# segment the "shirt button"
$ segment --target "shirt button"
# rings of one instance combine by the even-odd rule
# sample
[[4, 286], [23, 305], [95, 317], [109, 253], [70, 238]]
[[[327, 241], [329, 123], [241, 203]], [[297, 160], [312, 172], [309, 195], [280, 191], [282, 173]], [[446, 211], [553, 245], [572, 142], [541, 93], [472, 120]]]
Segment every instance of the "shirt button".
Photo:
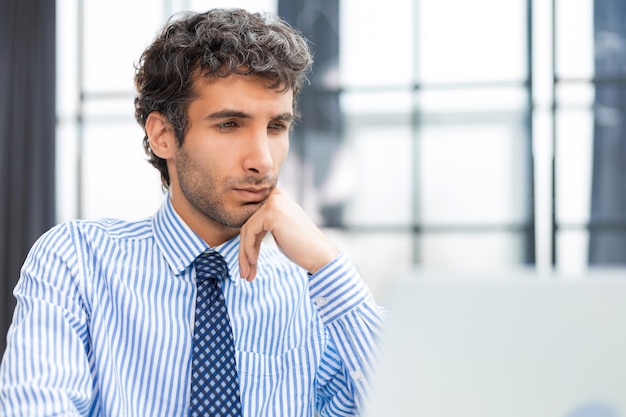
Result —
[[320, 296], [318, 296], [313, 300], [315, 304], [317, 307], [321, 307], [327, 304], [327, 300], [326, 297]]
[[356, 370], [352, 372], [351, 373], [352, 378], [356, 381], [359, 381], [363, 379], [364, 377], [363, 373], [359, 370]]

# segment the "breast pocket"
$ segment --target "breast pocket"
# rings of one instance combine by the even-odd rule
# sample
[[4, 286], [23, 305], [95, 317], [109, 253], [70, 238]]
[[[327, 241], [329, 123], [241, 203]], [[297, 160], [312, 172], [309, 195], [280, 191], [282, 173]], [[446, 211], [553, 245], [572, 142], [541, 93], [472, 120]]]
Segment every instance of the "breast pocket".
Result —
[[321, 357], [321, 350], [319, 345], [314, 345], [295, 348], [279, 355], [270, 355], [251, 352], [238, 352], [238, 363], [242, 401], [242, 405], [250, 411], [253, 416], [313, 416], [315, 407], [315, 376]]

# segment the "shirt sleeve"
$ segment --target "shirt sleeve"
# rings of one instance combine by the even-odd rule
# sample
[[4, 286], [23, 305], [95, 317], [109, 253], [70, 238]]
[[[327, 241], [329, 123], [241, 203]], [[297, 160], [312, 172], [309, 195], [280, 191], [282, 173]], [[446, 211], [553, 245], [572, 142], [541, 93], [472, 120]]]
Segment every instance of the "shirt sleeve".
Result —
[[369, 391], [369, 376], [373, 373], [376, 357], [378, 341], [383, 327], [385, 311], [377, 305], [371, 293], [355, 268], [343, 253], [334, 260], [311, 276], [309, 283], [310, 294], [329, 335], [329, 342], [319, 371], [318, 402], [318, 411], [321, 416], [332, 415], [350, 416], [358, 414]]
[[7, 335], [7, 346], [0, 369], [0, 416], [49, 416], [54, 415], [75, 416], [88, 414], [93, 392], [88, 355], [88, 322], [77, 277], [78, 266], [76, 252], [68, 225], [61, 225], [52, 229], [41, 237], [33, 246], [22, 268], [20, 278], [14, 292], [17, 302], [12, 323]]

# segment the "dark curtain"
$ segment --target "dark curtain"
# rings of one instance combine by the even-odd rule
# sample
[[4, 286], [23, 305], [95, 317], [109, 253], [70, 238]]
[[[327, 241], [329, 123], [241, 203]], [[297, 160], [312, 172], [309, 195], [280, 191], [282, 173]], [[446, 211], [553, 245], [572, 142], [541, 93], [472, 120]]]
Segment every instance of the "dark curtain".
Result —
[[55, 162], [55, 0], [0, 0], [0, 298], [0, 324], [2, 333], [0, 339], [0, 352], [4, 352], [6, 344], [6, 332], [11, 320], [15, 303], [11, 293], [19, 277], [19, 271], [30, 247], [39, 236], [52, 225], [55, 219]]
[[595, 0], [594, 5], [594, 43], [595, 75], [597, 79], [594, 112], [593, 165], [592, 187], [589, 252], [589, 264], [626, 264], [626, 230], [618, 226], [626, 221], [626, 83], [614, 81], [626, 76], [626, 3], [622, 0]]
[[[339, 101], [339, 0], [278, 0], [278, 14], [303, 34], [309, 41], [314, 57], [314, 63], [309, 77], [310, 85], [305, 85], [298, 102], [298, 106], [302, 117], [298, 122], [291, 138], [292, 147], [299, 157], [313, 165], [313, 187], [320, 188], [327, 179], [333, 159], [337, 154], [342, 136], [342, 118]], [[342, 224], [342, 202], [323, 203], [319, 209], [325, 226], [337, 226]]]

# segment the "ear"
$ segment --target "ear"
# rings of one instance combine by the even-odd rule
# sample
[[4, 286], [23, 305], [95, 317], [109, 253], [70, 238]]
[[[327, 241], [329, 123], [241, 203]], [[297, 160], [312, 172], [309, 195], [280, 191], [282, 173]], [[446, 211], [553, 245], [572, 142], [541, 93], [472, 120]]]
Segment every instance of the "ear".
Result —
[[146, 122], [145, 129], [148, 136], [150, 146], [153, 153], [159, 157], [166, 160], [171, 158], [175, 153], [178, 147], [176, 141], [174, 132], [171, 125], [161, 113], [154, 111], [148, 115]]

